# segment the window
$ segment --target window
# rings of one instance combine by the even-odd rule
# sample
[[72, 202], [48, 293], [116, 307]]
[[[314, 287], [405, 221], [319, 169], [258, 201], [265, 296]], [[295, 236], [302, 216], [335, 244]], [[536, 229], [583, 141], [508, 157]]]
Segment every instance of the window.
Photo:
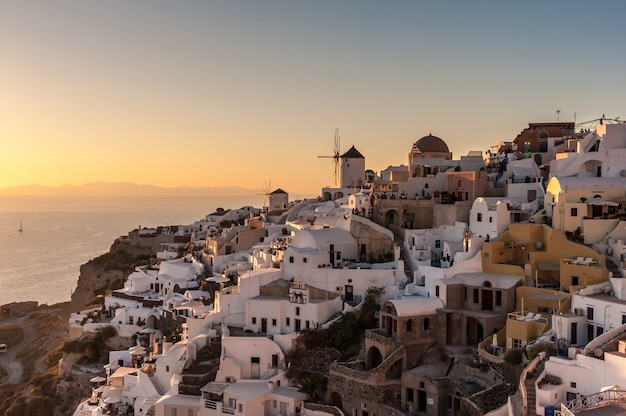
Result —
[[572, 286], [573, 284], [575, 286], [579, 284], [579, 280], [578, 276], [572, 276]]
[[572, 217], [576, 217], [577, 215], [577, 208], [573, 207], [572, 209], [571, 207], [570, 214]]
[[290, 318], [288, 317], [286, 317], [286, 326], [290, 326]]
[[277, 408], [277, 400], [273, 400], [273, 407], [276, 408]]
[[461, 179], [459, 179], [457, 183], [457, 188], [463, 188], [464, 186], [464, 181]]
[[463, 296], [465, 301], [467, 301], [468, 297], [468, 289], [467, 287], [463, 287]]
[[437, 285], [435, 288], [435, 296], [438, 297], [440, 296], [440, 287]]
[[473, 289], [473, 303], [479, 303], [479, 290], [477, 289]]
[[477, 213], [477, 220], [478, 222], [482, 222], [482, 213]]
[[413, 402], [414, 400], [414, 390], [411, 388], [406, 388], [406, 401], [409, 402]]
[[594, 319], [594, 311], [593, 307], [587, 307], [587, 319], [592, 320]]
[[413, 323], [412, 319], [408, 319], [406, 323], [406, 332], [411, 332], [413, 328], [412, 329]]
[[277, 321], [276, 319], [272, 319], [272, 326], [276, 326], [277, 325]]
[[289, 258], [289, 263], [294, 263], [294, 258], [295, 257], [291, 256]]
[[522, 348], [522, 340], [517, 339], [513, 339], [513, 348], [518, 349]]
[[308, 329], [310, 328], [310, 322], [311, 321], [307, 320], [305, 322], [305, 328]]
[[622, 324], [625, 324], [626, 322], [626, 314], [622, 314]]
[[598, 326], [596, 328], [596, 337], [597, 337], [603, 334], [603, 328], [604, 327]]
[[492, 223], [493, 221], [493, 217], [491, 216], [489, 216], [489, 223]]
[[303, 263], [307, 263], [307, 259], [305, 256], [303, 259]]
[[430, 320], [427, 316], [423, 321], [423, 330], [429, 330], [430, 328]]
[[441, 240], [435, 240], [435, 248], [441, 248]]
[[134, 318], [135, 317], [131, 316], [129, 318], [129, 324], [133, 324], [134, 320]]
[[502, 304], [502, 292], [500, 291], [496, 291], [495, 293], [496, 297], [495, 298], [495, 302], [496, 306], [501, 306]]
[[257, 321], [256, 317], [252, 317], [252, 323], [253, 325], [257, 323]]
[[296, 307], [295, 313], [297, 317], [298, 316], [300, 315], [300, 307]]
[[239, 403], [238, 405], [238, 409], [239, 413], [243, 413], [243, 404]]
[[576, 382], [570, 382], [570, 387], [575, 388], [576, 388]]

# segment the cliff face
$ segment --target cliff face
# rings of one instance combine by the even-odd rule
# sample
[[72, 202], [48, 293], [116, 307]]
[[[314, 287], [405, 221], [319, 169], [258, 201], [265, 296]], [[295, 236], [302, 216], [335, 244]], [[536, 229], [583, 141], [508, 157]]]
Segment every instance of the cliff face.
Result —
[[77, 286], [71, 297], [71, 307], [76, 310], [84, 309], [88, 305], [92, 304], [98, 295], [103, 295], [108, 291], [122, 288], [129, 274], [138, 266], [147, 265], [161, 248], [161, 244], [166, 244], [176, 242], [188, 242], [189, 238], [182, 238], [169, 235], [162, 235], [158, 234], [153, 236], [141, 237], [136, 233], [129, 233], [129, 237], [115, 240], [108, 253], [102, 255], [81, 266]]
[[[20, 416], [30, 414], [46, 416], [58, 416], [71, 414], [82, 399], [89, 396], [92, 384], [89, 380], [94, 375], [81, 369], [77, 372], [75, 366], [91, 368], [100, 373], [104, 363], [78, 364], [84, 361], [84, 355], [70, 352], [67, 324], [70, 313], [83, 309], [94, 302], [97, 296], [110, 290], [122, 288], [127, 277], [137, 266], [149, 264], [163, 244], [176, 242], [185, 243], [190, 239], [168, 235], [139, 236], [137, 232], [131, 232], [128, 237], [115, 240], [109, 251], [81, 266], [79, 280], [69, 303], [43, 307], [25, 316], [10, 318], [15, 330], [22, 333], [23, 342], [4, 355], [20, 370], [19, 374], [10, 373], [0, 364], [0, 414], [8, 416]], [[130, 345], [116, 338], [107, 342], [107, 351], [125, 349]], [[16, 381], [7, 382], [13, 375]]]

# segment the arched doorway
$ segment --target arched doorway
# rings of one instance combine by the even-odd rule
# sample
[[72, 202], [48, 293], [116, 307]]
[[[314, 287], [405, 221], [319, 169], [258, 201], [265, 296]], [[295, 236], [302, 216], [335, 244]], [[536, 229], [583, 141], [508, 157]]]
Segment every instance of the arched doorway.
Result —
[[399, 216], [398, 212], [392, 209], [392, 210], [387, 211], [385, 215], [385, 220], [386, 226], [394, 225], [398, 225], [399, 221]]
[[373, 346], [368, 350], [367, 359], [367, 369], [369, 370], [376, 367], [382, 363], [382, 355], [378, 348], [374, 346]]
[[336, 407], [340, 409], [342, 409], [342, 402], [341, 395], [337, 392], [332, 392], [329, 399], [331, 405]]
[[484, 330], [482, 325], [476, 318], [472, 317], [468, 317], [466, 325], [466, 344], [469, 345], [475, 346], [484, 339]]
[[400, 358], [391, 365], [388, 369], [386, 373], [386, 378], [389, 379], [398, 379], [401, 377], [403, 370], [403, 360], [404, 359]]
[[156, 316], [154, 315], [149, 315], [146, 320], [146, 322], [145, 326], [149, 328], [156, 329], [156, 327], [158, 320]]

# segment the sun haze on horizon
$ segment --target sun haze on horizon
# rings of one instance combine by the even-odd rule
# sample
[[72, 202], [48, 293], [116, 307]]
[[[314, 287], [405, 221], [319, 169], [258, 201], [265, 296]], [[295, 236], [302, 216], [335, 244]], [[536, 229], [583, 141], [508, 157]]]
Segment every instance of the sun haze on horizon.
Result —
[[[319, 193], [321, 187], [333, 184], [331, 163], [317, 156], [332, 154], [334, 130], [339, 127], [342, 152], [353, 145], [366, 157], [366, 168], [379, 172], [391, 165], [405, 164], [411, 144], [429, 132], [445, 140], [456, 159], [472, 150], [483, 151], [502, 140], [511, 140], [531, 122], [575, 121], [622, 116], [626, 57], [622, 52], [626, 29], [621, 20], [626, 4], [616, 1], [587, 4], [530, 1], [507, 4], [489, 1], [438, 4], [402, 1], [386, 4], [374, 2], [173, 2], [140, 0], [133, 2], [32, 1], [0, 3], [0, 188], [34, 184], [50, 186], [96, 182], [131, 182], [165, 187], [236, 186], [261, 189], [265, 180], [291, 193]], [[585, 22], [594, 22], [595, 30], [582, 30]]]

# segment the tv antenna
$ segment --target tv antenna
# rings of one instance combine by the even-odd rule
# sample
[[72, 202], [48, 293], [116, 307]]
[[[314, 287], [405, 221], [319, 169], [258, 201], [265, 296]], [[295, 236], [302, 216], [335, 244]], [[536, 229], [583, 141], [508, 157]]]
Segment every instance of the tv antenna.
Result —
[[317, 156], [320, 158], [332, 158], [334, 167], [334, 178], [335, 186], [339, 185], [338, 184], [339, 173], [340, 151], [340, 141], [339, 130], [337, 127], [335, 130], [333, 153], [333, 156]]
[[263, 193], [256, 195], [263, 195], [265, 196], [264, 203], [264, 207], [267, 207], [269, 211], [269, 201], [271, 193], [271, 180], [268, 181], [264, 181], [263, 189]]

